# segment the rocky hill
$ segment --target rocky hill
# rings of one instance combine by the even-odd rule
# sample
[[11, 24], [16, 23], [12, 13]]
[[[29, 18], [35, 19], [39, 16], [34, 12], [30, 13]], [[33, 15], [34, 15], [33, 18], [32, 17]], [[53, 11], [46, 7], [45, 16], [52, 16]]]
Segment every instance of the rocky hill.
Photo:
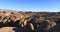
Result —
[[0, 11], [0, 32], [60, 32], [60, 27], [59, 29], [60, 25], [59, 26], [60, 23], [60, 12], [16, 12], [4, 11]]

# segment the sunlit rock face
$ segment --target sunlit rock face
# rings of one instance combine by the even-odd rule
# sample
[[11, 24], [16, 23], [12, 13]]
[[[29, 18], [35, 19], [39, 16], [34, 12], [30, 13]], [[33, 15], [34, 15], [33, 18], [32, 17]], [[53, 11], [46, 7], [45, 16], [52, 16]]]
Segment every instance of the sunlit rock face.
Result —
[[[5, 32], [3, 31], [9, 32], [48, 32], [52, 30], [55, 29], [52, 27], [58, 26], [59, 23], [60, 25], [60, 13], [59, 15], [57, 11], [57, 13], [55, 12], [56, 13], [51, 12], [53, 13], [48, 12], [50, 13], [46, 12], [17, 12], [5, 11], [0, 11], [0, 32]], [[52, 29], [52, 28], [53, 28], [54, 29]], [[60, 28], [59, 27], [59, 29], [60, 29]], [[11, 30], [9, 30], [9, 29], [10, 29]], [[7, 31], [7, 30], [8, 30], [8, 31]]]
[[2, 27], [4, 28], [0, 28], [0, 32], [16, 32], [12, 29], [15, 27]]
[[0, 32], [24, 32], [24, 30], [19, 27], [2, 27], [1, 29], [0, 27]]

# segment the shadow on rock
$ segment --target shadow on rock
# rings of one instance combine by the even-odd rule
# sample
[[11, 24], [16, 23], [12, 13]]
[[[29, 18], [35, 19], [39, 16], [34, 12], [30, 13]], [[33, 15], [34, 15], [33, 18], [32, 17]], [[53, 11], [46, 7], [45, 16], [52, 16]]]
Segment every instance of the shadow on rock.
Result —
[[60, 24], [57, 24], [57, 25], [49, 29], [51, 30], [47, 31], [48, 32], [60, 32]]
[[23, 32], [23, 29], [19, 28], [21, 27], [16, 28], [18, 27], [12, 29], [16, 32]]

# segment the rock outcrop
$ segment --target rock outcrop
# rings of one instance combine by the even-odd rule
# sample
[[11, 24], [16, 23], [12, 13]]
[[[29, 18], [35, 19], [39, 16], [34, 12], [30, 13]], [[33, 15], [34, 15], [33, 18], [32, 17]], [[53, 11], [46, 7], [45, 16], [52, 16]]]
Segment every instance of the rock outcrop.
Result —
[[[0, 32], [48, 32], [53, 30], [53, 32], [55, 28], [54, 27], [59, 25], [56, 25], [60, 23], [59, 20], [60, 22], [59, 18], [60, 19], [59, 15], [60, 17], [60, 14], [56, 13], [58, 14], [51, 12], [53, 13], [48, 12], [50, 13], [46, 12], [16, 12], [4, 11], [0, 11]], [[60, 29], [59, 26], [58, 28]], [[58, 29], [57, 28], [57, 30], [58, 30]], [[57, 32], [57, 31], [56, 30], [56, 32]]]

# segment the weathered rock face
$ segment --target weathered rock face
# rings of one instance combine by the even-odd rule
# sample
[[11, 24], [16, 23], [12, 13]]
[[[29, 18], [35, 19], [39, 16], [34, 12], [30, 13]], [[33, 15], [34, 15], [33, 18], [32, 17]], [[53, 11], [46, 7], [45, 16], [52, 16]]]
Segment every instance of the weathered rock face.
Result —
[[[60, 22], [60, 16], [59, 18], [60, 15], [55, 13], [45, 13], [41, 12], [43, 13], [39, 12], [13, 12], [7, 11], [4, 11], [0, 12], [0, 32], [44, 32], [48, 32], [54, 29], [53, 26], [54, 27], [58, 24], [60, 23], [59, 20]], [[52, 27], [53, 29], [51, 29]], [[9, 29], [10, 29], [11, 30], [9, 30]], [[7, 31], [7, 30], [8, 30], [8, 31]]]

